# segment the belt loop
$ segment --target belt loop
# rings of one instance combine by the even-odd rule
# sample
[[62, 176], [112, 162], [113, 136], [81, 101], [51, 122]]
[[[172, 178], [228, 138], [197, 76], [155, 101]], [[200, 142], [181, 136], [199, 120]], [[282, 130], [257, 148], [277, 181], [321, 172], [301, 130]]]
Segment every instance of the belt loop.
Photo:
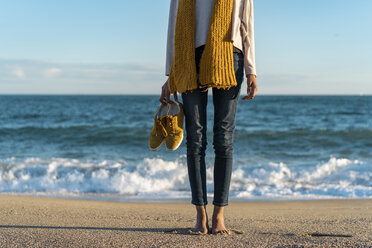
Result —
[[234, 46], [233, 47], [233, 52], [238, 53], [242, 53], [242, 51], [238, 48]]

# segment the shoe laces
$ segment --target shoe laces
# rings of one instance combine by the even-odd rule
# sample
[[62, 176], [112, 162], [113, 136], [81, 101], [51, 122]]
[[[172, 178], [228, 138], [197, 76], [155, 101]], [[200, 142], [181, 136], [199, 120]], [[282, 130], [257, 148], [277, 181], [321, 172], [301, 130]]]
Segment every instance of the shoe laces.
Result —
[[161, 118], [156, 120], [157, 123], [156, 128], [157, 130], [156, 131], [157, 133], [161, 133], [165, 138], [168, 134], [165, 127], [166, 118], [163, 118], [166, 116], [164, 116], [162, 117]]
[[169, 115], [167, 119], [168, 120], [169, 128], [171, 133], [175, 133], [177, 125], [177, 118], [178, 117]]
[[173, 116], [169, 114], [170, 109], [170, 105], [168, 105], [167, 108], [167, 114], [157, 119], [157, 128], [156, 132], [159, 133], [160, 133], [165, 137], [169, 136], [168, 135], [168, 133], [166, 127], [169, 127], [169, 131], [171, 134], [175, 134], [176, 133], [177, 121], [177, 116]]

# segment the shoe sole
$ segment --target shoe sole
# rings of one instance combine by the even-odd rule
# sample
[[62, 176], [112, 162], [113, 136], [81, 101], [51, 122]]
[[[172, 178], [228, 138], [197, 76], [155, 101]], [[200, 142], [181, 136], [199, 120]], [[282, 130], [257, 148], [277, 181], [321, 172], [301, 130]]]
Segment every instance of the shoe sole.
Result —
[[160, 150], [161, 147], [165, 141], [165, 139], [163, 139], [159, 146], [155, 148], [153, 148], [150, 146], [150, 142], [149, 145], [149, 149], [152, 151], [156, 151]]
[[174, 151], [178, 149], [181, 144], [183, 140], [183, 132], [181, 138], [181, 139], [179, 143], [174, 149], [169, 149], [167, 146], [167, 150], [172, 151]]

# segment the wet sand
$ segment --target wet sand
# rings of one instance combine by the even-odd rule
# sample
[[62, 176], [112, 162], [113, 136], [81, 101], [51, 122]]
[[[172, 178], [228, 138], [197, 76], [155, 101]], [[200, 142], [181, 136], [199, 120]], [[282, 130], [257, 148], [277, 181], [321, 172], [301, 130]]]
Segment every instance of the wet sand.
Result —
[[[233, 230], [231, 235], [191, 235], [187, 232], [194, 226], [195, 211], [192, 205], [188, 203], [127, 203], [72, 200], [0, 195], [0, 247], [180, 247], [336, 247], [372, 247], [372, 200], [330, 200], [308, 201], [252, 202], [232, 202], [226, 209], [226, 226]], [[209, 219], [211, 222], [212, 205], [208, 204]]]

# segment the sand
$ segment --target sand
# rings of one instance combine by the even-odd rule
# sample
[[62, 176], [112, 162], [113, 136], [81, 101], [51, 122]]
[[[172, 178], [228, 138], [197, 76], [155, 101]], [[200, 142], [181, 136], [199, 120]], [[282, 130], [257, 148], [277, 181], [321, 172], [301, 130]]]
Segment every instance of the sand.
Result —
[[[188, 230], [194, 226], [194, 207], [188, 203], [130, 203], [72, 200], [0, 195], [0, 247], [180, 247], [346, 247], [372, 247], [372, 200], [330, 200], [308, 201], [252, 202], [231, 202], [226, 209], [226, 227], [235, 230], [232, 235], [188, 235]], [[212, 205], [208, 204], [209, 218], [212, 212]]]

